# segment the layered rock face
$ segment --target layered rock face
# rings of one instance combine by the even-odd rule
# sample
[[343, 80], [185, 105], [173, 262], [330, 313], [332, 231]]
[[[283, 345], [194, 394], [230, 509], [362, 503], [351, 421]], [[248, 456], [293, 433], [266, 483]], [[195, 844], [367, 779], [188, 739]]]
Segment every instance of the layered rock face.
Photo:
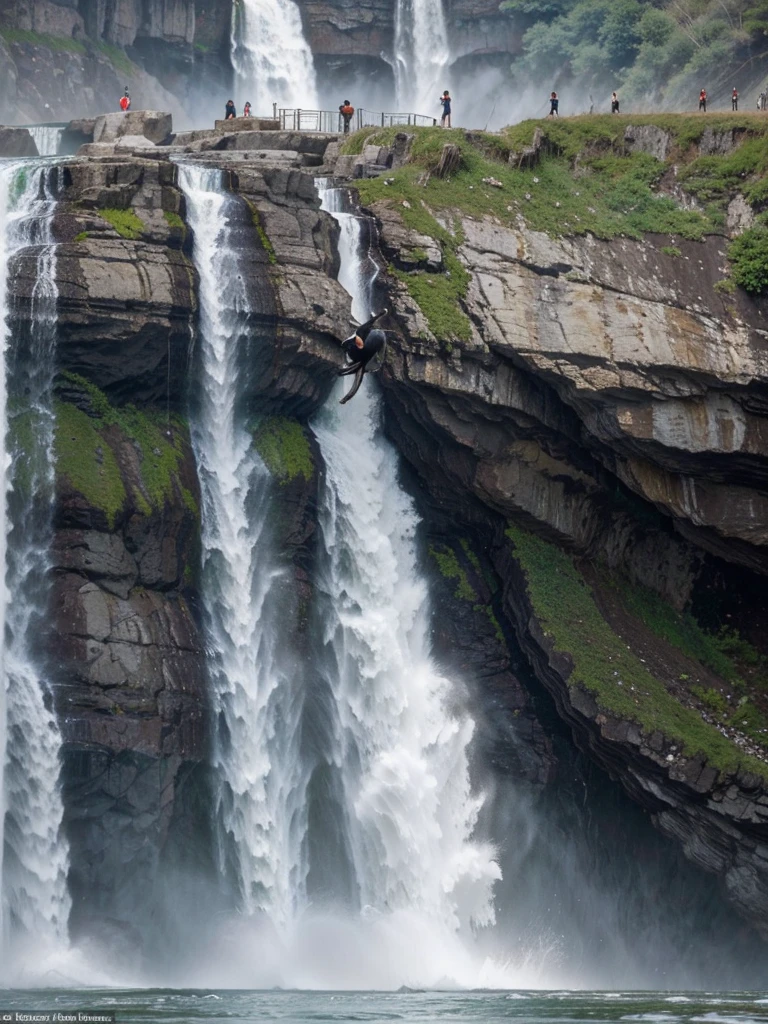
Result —
[[[524, 206], [510, 200], [503, 218], [442, 208], [425, 220], [406, 170], [361, 190], [377, 222], [384, 265], [393, 269], [387, 282], [397, 327], [383, 379], [392, 437], [455, 532], [491, 562], [504, 597], [493, 606], [504, 630], [509, 623], [526, 658], [583, 750], [621, 783], [696, 863], [720, 875], [739, 910], [763, 931], [768, 900], [768, 784], [762, 667], [765, 657], [753, 649], [745, 661], [719, 661], [683, 638], [692, 606], [711, 630], [736, 628], [733, 650], [745, 637], [762, 649], [765, 508], [763, 502], [766, 363], [762, 301], [716, 285], [727, 272], [726, 238], [711, 235], [699, 242], [649, 234], [642, 238], [559, 237], [527, 226]], [[453, 299], [431, 300], [430, 285], [442, 288], [446, 276], [464, 281], [453, 328], [434, 329]], [[479, 206], [470, 190], [510, 187], [476, 172], [463, 174], [468, 205]], [[373, 136], [368, 160], [397, 167], [397, 144], [388, 157]], [[532, 188], [549, 173], [542, 162], [526, 179]], [[710, 152], [709, 132], [688, 160]], [[740, 142], [738, 135], [727, 133], [726, 153]]]
[[[385, 175], [357, 185], [374, 219], [381, 302], [391, 308], [389, 357], [382, 372], [387, 429], [409, 466], [408, 481], [422, 510], [434, 581], [436, 655], [467, 682], [486, 766], [536, 787], [557, 784], [558, 765], [542, 703], [555, 710], [587, 757], [616, 779], [693, 861], [721, 877], [739, 911], [762, 930], [768, 907], [762, 629], [764, 619], [762, 510], [764, 357], [761, 301], [713, 286], [727, 270], [726, 238], [564, 236], [529, 226], [524, 198], [489, 214], [469, 191], [498, 188], [465, 167], [438, 188], [453, 189], [456, 206], [429, 200], [424, 162], [409, 164], [417, 139], [373, 139], [335, 164], [339, 172]], [[166, 873], [182, 863], [194, 875], [210, 861], [208, 765], [211, 717], [197, 589], [199, 498], [186, 415], [195, 411], [197, 283], [175, 160], [195, 160], [211, 168], [239, 199], [234, 236], [254, 310], [243, 365], [256, 445], [280, 483], [277, 516], [282, 546], [292, 561], [299, 651], [312, 584], [319, 459], [304, 424], [329, 394], [349, 318], [349, 299], [337, 283], [336, 227], [320, 209], [311, 172], [333, 171], [339, 148], [328, 138], [262, 131], [183, 132], [161, 147], [142, 134], [111, 138], [105, 122], [102, 140], [63, 166], [58, 220], [60, 313], [53, 655], [65, 747], [65, 789], [78, 929], [88, 932], [96, 913], [138, 925]], [[471, 136], [465, 141], [511, 189], [512, 172], [498, 160], [498, 138]], [[526, 175], [549, 174], [541, 138]], [[280, 455], [300, 446], [302, 471]], [[126, 903], [138, 884], [145, 903]], [[587, 170], [569, 186], [578, 195]]]
[[[212, 711], [198, 594], [200, 496], [186, 415], [195, 404], [197, 283], [177, 171], [167, 148], [142, 146], [135, 157], [118, 140], [94, 144], [100, 159], [77, 158], [61, 165], [57, 214], [59, 323], [56, 411], [57, 500], [55, 513], [52, 659], [56, 667], [56, 700], [62, 724], [66, 826], [72, 849], [73, 934], [101, 936], [105, 919], [132, 927], [134, 954], [158, 900], [168, 900], [179, 880], [205, 871], [211, 857], [209, 764]], [[254, 310], [248, 353], [244, 352], [255, 413], [313, 411], [330, 386], [330, 356], [339, 324], [348, 316], [348, 300], [333, 278], [333, 225], [321, 213], [311, 177], [276, 160], [221, 169], [222, 183], [240, 195], [237, 232]], [[314, 481], [281, 487], [287, 548], [294, 550], [298, 587], [308, 586], [306, 542], [313, 529], [306, 510], [312, 498]], [[20, 275], [17, 284], [22, 300], [34, 284]], [[327, 373], [316, 372], [317, 353], [326, 353]], [[291, 364], [291, 373], [279, 373], [275, 355]]]

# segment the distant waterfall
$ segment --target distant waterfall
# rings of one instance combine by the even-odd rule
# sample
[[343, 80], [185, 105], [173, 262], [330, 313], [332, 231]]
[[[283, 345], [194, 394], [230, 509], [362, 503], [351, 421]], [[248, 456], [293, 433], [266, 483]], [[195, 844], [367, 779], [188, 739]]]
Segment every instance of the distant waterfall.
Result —
[[242, 374], [249, 302], [238, 267], [235, 234], [236, 201], [222, 187], [222, 171], [191, 165], [179, 167], [194, 239], [194, 256], [200, 279], [199, 357], [201, 378], [198, 409], [192, 419], [191, 430], [202, 490], [203, 597], [208, 620], [209, 645], [217, 718], [214, 758], [219, 777], [218, 830], [221, 837], [220, 867], [237, 890], [238, 909], [245, 917], [262, 914], [278, 928], [288, 925], [302, 900], [303, 880], [299, 864], [303, 833], [301, 800], [297, 793], [302, 774], [298, 742], [300, 676], [282, 645], [281, 618], [293, 581], [278, 563], [271, 534], [270, 507], [271, 479], [247, 432]]
[[271, 115], [273, 102], [279, 107], [315, 109], [318, 105], [316, 79], [312, 52], [304, 35], [300, 11], [297, 3], [292, 0], [242, 0], [235, 8], [232, 48], [232, 57], [237, 79], [237, 104], [239, 113], [246, 101], [251, 102], [256, 115]]
[[58, 154], [61, 138], [64, 130], [62, 127], [48, 126], [32, 126], [28, 129], [37, 146], [38, 153], [41, 157], [54, 156]]
[[441, 113], [438, 108], [438, 101], [447, 84], [444, 80], [450, 57], [447, 28], [442, 0], [396, 0], [395, 19], [395, 70], [396, 104], [398, 110], [437, 116]]
[[[56, 251], [51, 230], [55, 201], [49, 186], [50, 171], [30, 162], [2, 167], [0, 174], [0, 324], [2, 363], [0, 370], [0, 487], [3, 497], [0, 514], [0, 564], [4, 565], [4, 584], [0, 589], [0, 636], [5, 635], [1, 658], [0, 715], [0, 855], [2, 859], [2, 964], [8, 966], [12, 951], [29, 935], [39, 964], [44, 953], [64, 943], [70, 906], [67, 890], [68, 848], [61, 831], [63, 811], [59, 785], [60, 736], [44, 671], [40, 640], [45, 624], [54, 478], [52, 389], [57, 295], [55, 275]], [[21, 272], [32, 283], [29, 320], [12, 307], [10, 296], [13, 277]]]
[[[395, 929], [383, 963], [399, 965], [400, 977], [386, 977], [386, 966], [373, 971], [369, 984], [436, 983], [442, 975], [477, 984], [456, 937], [470, 938], [473, 926], [492, 923], [491, 889], [500, 874], [491, 848], [471, 838], [482, 801], [470, 792], [467, 749], [474, 728], [453, 685], [437, 672], [429, 651], [429, 593], [417, 559], [414, 536], [418, 522], [411, 500], [399, 486], [397, 455], [381, 434], [379, 400], [369, 377], [357, 397], [342, 409], [338, 405], [341, 383], [313, 425], [327, 470], [320, 501], [323, 559], [319, 588], [324, 592], [322, 673], [332, 697], [333, 759], [338, 768], [348, 824], [350, 856], [365, 918], [408, 922]], [[326, 190], [322, 202], [341, 225], [339, 279], [353, 297], [353, 313], [359, 322], [369, 318], [371, 272], [362, 261], [359, 218], [340, 211], [341, 190]]]

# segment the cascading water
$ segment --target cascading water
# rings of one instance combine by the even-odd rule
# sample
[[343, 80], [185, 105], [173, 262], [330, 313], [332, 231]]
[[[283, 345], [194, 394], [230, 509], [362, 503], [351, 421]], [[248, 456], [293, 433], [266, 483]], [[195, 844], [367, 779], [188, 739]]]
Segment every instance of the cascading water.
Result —
[[58, 154], [60, 142], [64, 129], [61, 127], [46, 125], [40, 126], [30, 126], [29, 131], [33, 138], [37, 147], [38, 153], [41, 157], [54, 156]]
[[[323, 554], [319, 584], [322, 643], [318, 672], [330, 697], [328, 751], [337, 778], [336, 799], [344, 804], [337, 819], [345, 823], [347, 855], [359, 897], [360, 919], [374, 953], [336, 980], [356, 987], [435, 983], [447, 976], [462, 984], [480, 984], [481, 974], [462, 938], [469, 939], [473, 928], [492, 923], [491, 887], [500, 874], [491, 848], [471, 838], [482, 801], [470, 792], [467, 748], [474, 729], [454, 685], [438, 673], [430, 657], [428, 594], [415, 552], [417, 520], [411, 501], [398, 484], [396, 453], [381, 435], [378, 398], [368, 379], [353, 403], [339, 410], [341, 383], [313, 425], [326, 469], [320, 504]], [[361, 220], [341, 210], [342, 190], [324, 190], [323, 206], [339, 221], [340, 280], [353, 297], [353, 315], [361, 322], [370, 316], [372, 275], [360, 257]]]
[[218, 826], [221, 839], [220, 868], [237, 890], [237, 910], [246, 918], [260, 914], [280, 931], [290, 923], [302, 898], [303, 880], [299, 862], [302, 838], [301, 763], [297, 748], [300, 711], [300, 675], [283, 643], [282, 622], [292, 583], [276, 557], [270, 522], [271, 479], [246, 428], [244, 363], [249, 303], [238, 269], [236, 238], [238, 204], [223, 188], [221, 171], [193, 165], [181, 165], [180, 176], [194, 238], [194, 256], [200, 279], [199, 361], [201, 380], [199, 404], [191, 426], [202, 492], [203, 595], [207, 618], [217, 726], [214, 757], [218, 778]]
[[295, 0], [243, 0], [235, 9], [232, 43], [232, 58], [237, 78], [238, 103], [241, 107], [246, 100], [253, 104], [255, 113], [264, 115], [271, 114], [273, 102], [279, 107], [313, 109], [318, 107], [316, 80], [312, 51], [304, 35], [300, 10]]
[[[39, 637], [46, 610], [53, 495], [53, 432], [52, 383], [57, 291], [55, 276], [56, 251], [51, 230], [56, 201], [50, 188], [50, 170], [31, 163], [4, 166], [0, 171], [0, 326], [2, 361], [0, 368], [0, 487], [3, 497], [0, 515], [0, 561], [4, 566], [4, 582], [0, 590], [0, 636], [4, 635], [0, 697], [0, 835], [3, 968], [14, 970], [13, 957], [33, 942], [37, 962], [65, 944], [69, 904], [67, 889], [68, 848], [61, 831], [63, 810], [59, 786], [60, 737], [39, 648]], [[11, 304], [13, 277], [22, 274], [31, 284], [29, 317], [24, 317]]]
[[447, 27], [442, 0], [397, 0], [395, 12], [395, 83], [397, 108], [427, 115], [437, 111], [439, 97], [448, 84], [443, 80], [450, 56]]

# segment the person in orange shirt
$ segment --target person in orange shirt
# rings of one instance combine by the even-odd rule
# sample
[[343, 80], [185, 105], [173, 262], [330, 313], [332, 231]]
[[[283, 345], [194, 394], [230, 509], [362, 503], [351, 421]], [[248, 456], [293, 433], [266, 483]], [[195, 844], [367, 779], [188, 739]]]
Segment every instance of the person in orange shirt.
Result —
[[350, 104], [349, 100], [344, 100], [343, 104], [339, 106], [339, 111], [343, 120], [343, 131], [345, 134], [349, 133], [351, 120], [354, 114], [354, 107]]
[[126, 112], [130, 109], [131, 102], [129, 94], [126, 87], [123, 97], [120, 98], [119, 104], [121, 111]]

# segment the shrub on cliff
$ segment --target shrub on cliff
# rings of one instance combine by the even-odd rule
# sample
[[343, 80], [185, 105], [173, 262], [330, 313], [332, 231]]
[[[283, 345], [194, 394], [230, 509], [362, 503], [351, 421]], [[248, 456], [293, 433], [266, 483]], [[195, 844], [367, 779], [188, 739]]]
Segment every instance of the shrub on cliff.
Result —
[[736, 284], [753, 294], [760, 294], [768, 288], [768, 227], [756, 227], [746, 231], [731, 243], [728, 250], [728, 256], [732, 266], [732, 278]]

